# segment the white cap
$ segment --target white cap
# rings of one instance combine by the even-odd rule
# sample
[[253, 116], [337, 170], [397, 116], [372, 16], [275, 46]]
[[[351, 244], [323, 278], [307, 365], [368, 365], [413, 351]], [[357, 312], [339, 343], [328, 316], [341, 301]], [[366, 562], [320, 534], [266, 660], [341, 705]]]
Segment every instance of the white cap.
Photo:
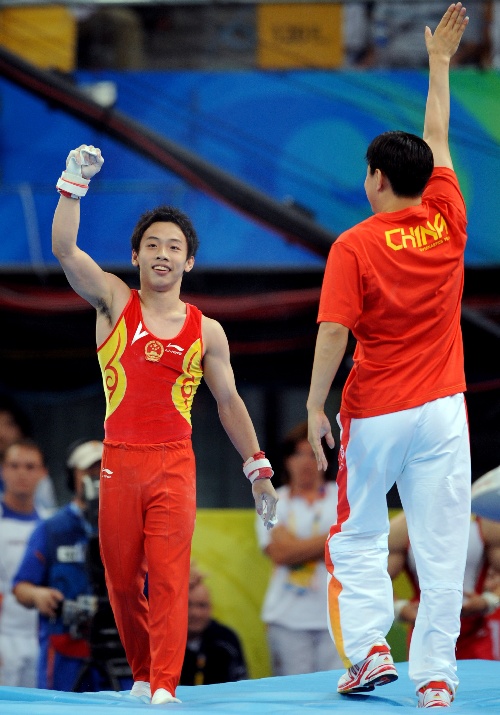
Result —
[[472, 491], [471, 495], [472, 499], [472, 512], [478, 516], [495, 521], [500, 521], [500, 466], [496, 467], [479, 478], [472, 483]]
[[103, 442], [96, 440], [92, 440], [79, 445], [72, 451], [67, 460], [67, 467], [71, 469], [77, 468], [83, 470], [87, 469], [97, 462], [101, 461], [103, 452]]

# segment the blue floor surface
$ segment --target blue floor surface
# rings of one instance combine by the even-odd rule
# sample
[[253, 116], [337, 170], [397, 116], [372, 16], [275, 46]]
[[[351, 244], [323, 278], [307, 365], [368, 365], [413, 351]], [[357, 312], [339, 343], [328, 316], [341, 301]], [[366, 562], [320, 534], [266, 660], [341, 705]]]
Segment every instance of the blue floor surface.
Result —
[[[325, 672], [193, 687], [178, 687], [176, 695], [183, 703], [155, 706], [141, 703], [124, 693], [105, 692], [95, 693], [63, 693], [54, 691], [6, 687], [0, 687], [0, 715], [111, 715], [118, 710], [127, 715], [144, 715], [146, 711], [168, 711], [190, 715], [209, 715], [214, 712], [229, 715], [286, 715], [316, 715], [321, 712], [336, 715], [378, 714], [382, 715], [414, 713], [416, 709], [416, 698], [409, 680], [407, 663], [398, 663], [399, 681], [377, 688], [371, 694], [361, 695], [341, 696], [336, 693], [336, 683], [342, 671]], [[500, 714], [500, 662], [471, 660], [459, 662], [460, 686], [450, 712], [462, 715]]]

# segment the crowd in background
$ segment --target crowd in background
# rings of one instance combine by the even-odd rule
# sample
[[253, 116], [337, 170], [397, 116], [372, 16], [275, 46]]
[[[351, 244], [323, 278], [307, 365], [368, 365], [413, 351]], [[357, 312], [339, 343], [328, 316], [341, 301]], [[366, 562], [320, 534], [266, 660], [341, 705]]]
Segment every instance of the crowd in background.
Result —
[[[347, 4], [344, 9], [344, 22], [345, 58], [348, 66], [360, 68], [387, 68], [398, 69], [427, 67], [427, 52], [422, 33], [422, 29], [427, 23], [432, 29], [436, 27], [441, 17], [441, 6], [433, 2], [423, 1], [410, 4], [404, 2], [376, 1]], [[500, 2], [479, 2], [474, 4], [466, 35], [451, 63], [456, 66], [474, 66], [483, 68], [496, 66], [499, 60], [498, 51], [498, 25], [500, 21]]]
[[[82, 438], [69, 445], [66, 456], [67, 486], [73, 497], [69, 503], [58, 508], [43, 449], [32, 438], [31, 424], [25, 412], [10, 396], [2, 395], [0, 399], [0, 685], [80, 692], [106, 690], [126, 690], [132, 687], [131, 674], [119, 638], [108, 598], [98, 543], [98, 498], [103, 444], [101, 440]], [[181, 679], [181, 685], [199, 685], [247, 679], [248, 673], [242, 646], [236, 633], [212, 617], [211, 594], [203, 575], [193, 563], [190, 581], [188, 623], [188, 639]]]
[[[71, 634], [60, 607], [64, 600], [72, 601], [81, 595], [92, 596], [91, 584], [54, 573], [54, 581], [46, 580], [36, 560], [48, 543], [47, 531], [63, 517], [73, 540], [67, 561], [74, 559], [82, 569], [87, 567], [85, 554], [78, 546], [88, 543], [97, 526], [90, 517], [89, 498], [84, 497], [83, 477], [99, 475], [99, 448], [86, 459], [74, 461], [74, 453], [91, 440], [73, 447], [67, 461], [75, 496], [71, 504], [58, 512], [54, 489], [40, 447], [30, 440], [31, 429], [14, 404], [0, 403], [0, 456], [4, 472], [1, 516], [10, 531], [0, 530], [0, 549], [13, 534], [19, 550], [19, 533], [28, 550], [9, 562], [9, 578], [4, 579], [0, 616], [0, 683], [72, 689], [83, 665], [92, 655], [85, 643], [88, 633]], [[287, 480], [280, 489], [279, 526], [267, 533], [258, 522], [258, 543], [275, 567], [261, 616], [267, 625], [274, 675], [340, 668], [327, 628], [322, 626], [326, 584], [323, 557], [324, 543], [336, 504], [336, 486], [318, 471], [302, 425], [287, 437], [283, 458]], [[423, 23], [436, 24], [440, 16], [433, 3], [363, 2], [344, 5], [344, 46], [345, 66], [355, 68], [421, 68], [427, 64], [425, 44], [418, 41]], [[201, 575], [195, 573], [190, 590], [190, 625], [182, 684], [199, 684], [248, 678], [243, 651], [237, 635], [212, 618], [210, 594]], [[471, 21], [467, 38], [455, 60], [456, 65], [484, 68], [499, 66], [500, 2], [483, 2]], [[137, 9], [122, 9], [113, 18], [135, 34], [135, 59], [124, 56], [121, 67], [130, 62], [143, 66], [142, 44], [149, 34], [168, 29], [167, 17], [174, 11], [166, 5], [156, 9], [156, 20]], [[33, 630], [39, 628], [31, 617], [29, 621], [30, 634], [29, 649], [4, 619], [12, 613], [21, 614], [11, 596], [11, 579], [21, 585], [18, 601], [28, 609], [40, 612], [42, 625], [57, 622], [57, 629], [41, 629], [43, 658], [38, 664], [38, 678], [35, 682], [33, 655]], [[104, 9], [80, 16], [80, 66], [95, 66], [96, 60], [84, 38]], [[40, 676], [40, 663], [45, 667], [49, 653], [60, 655], [60, 665], [55, 672], [61, 682], [48, 681]], [[31, 480], [14, 487], [14, 473], [31, 473]], [[12, 660], [18, 654], [17, 669], [6, 669], [7, 642]], [[220, 667], [226, 657], [227, 669], [212, 675], [209, 665], [215, 662]], [[14, 682], [17, 674], [33, 673], [32, 681]], [[78, 590], [65, 593], [63, 584], [70, 581]], [[102, 55], [101, 65], [115, 61]], [[480, 555], [486, 579], [488, 565]], [[311, 652], [311, 662], [304, 662], [305, 653]], [[93, 685], [87, 681], [81, 682], [88, 689]], [[410, 546], [404, 538], [405, 554]], [[492, 584], [496, 574], [488, 573]], [[82, 649], [73, 651], [76, 642]], [[31, 568], [32, 582], [27, 575]]]
[[[84, 691], [130, 687], [130, 673], [121, 647], [107, 598], [97, 541], [98, 484], [102, 452], [102, 441], [82, 439], [69, 446], [66, 457], [68, 490], [74, 494], [69, 504], [58, 508], [43, 451], [31, 438], [32, 432], [27, 416], [14, 400], [4, 394], [0, 401], [0, 445], [3, 480], [0, 509], [0, 685]], [[307, 435], [307, 423], [299, 423], [283, 438], [276, 476], [279, 497], [278, 526], [269, 532], [256, 520], [256, 539], [273, 566], [261, 614], [266, 627], [272, 674], [276, 676], [338, 669], [342, 666], [323, 618], [326, 607], [326, 575], [324, 563], [324, 543], [336, 511], [335, 453], [327, 473], [319, 472]], [[239, 634], [214, 618], [212, 598], [205, 573], [192, 563], [189, 593], [188, 639], [180, 685], [199, 685], [241, 680], [250, 677]], [[500, 551], [500, 522], [475, 522], [475, 545], [470, 556], [468, 595], [475, 608], [465, 616], [467, 647], [464, 658], [500, 659], [500, 644], [497, 627], [500, 610], [482, 602], [481, 589], [497, 593], [497, 572], [490, 564], [497, 564]], [[396, 536], [403, 514], [396, 517], [390, 543], [390, 572], [394, 578], [405, 566], [409, 544], [407, 536]], [[407, 628], [414, 620], [418, 603], [418, 590], [410, 599], [395, 598], [395, 618]], [[111, 650], [100, 650], [99, 629], [105, 627], [109, 638], [110, 626], [115, 635]], [[58, 563], [59, 548], [65, 551], [64, 563]], [[50, 662], [57, 662], [57, 668], [47, 667]], [[57, 545], [51, 547], [57, 533]], [[411, 558], [408, 566], [411, 582]]]
[[[426, 68], [427, 55], [422, 29], [427, 22], [433, 29], [440, 19], [439, 6], [427, 0], [419, 0], [409, 5], [399, 0], [354, 2], [349, 1], [328, 5], [339, 7], [339, 12], [328, 21], [341, 24], [330, 28], [321, 14], [315, 15], [306, 2], [294, 5], [294, 19], [287, 20], [286, 8], [274, 18], [271, 12], [264, 21], [259, 3], [203, 3], [197, 6], [174, 3], [117, 6], [95, 3], [61, 11], [71, 12], [75, 38], [74, 47], [66, 49], [74, 58], [71, 62], [73, 70], [176, 70], [215, 71], [293, 69], [355, 70], [388, 69], [402, 70]], [[467, 36], [452, 60], [451, 66], [484, 70], [500, 68], [500, 2], [496, 0], [476, 0], [472, 6]], [[82, 88], [99, 103], [110, 107], [116, 100], [116, 87], [110, 80], [86, 83]], [[25, 34], [31, 37], [34, 31], [26, 29]], [[273, 12], [280, 12], [279, 3]]]
[[[130, 6], [116, 7], [88, 5], [77, 10], [78, 36], [78, 67], [85, 69], [113, 68], [118, 69], [237, 69], [258, 67], [259, 23], [257, 4], [203, 4], [199, 6], [166, 3], [150, 6]], [[438, 4], [424, 0], [409, 4], [404, 2], [368, 0], [364, 2], [342, 2], [340, 37], [342, 45], [343, 66], [347, 68], [418, 68], [426, 66], [427, 56], [422, 30], [423, 23], [435, 27], [440, 18]], [[454, 66], [473, 66], [481, 69], [500, 67], [500, 2], [493, 0], [477, 0], [473, 5], [467, 37], [453, 61]], [[290, 67], [308, 68], [308, 59], [301, 62], [300, 49], [290, 37]]]

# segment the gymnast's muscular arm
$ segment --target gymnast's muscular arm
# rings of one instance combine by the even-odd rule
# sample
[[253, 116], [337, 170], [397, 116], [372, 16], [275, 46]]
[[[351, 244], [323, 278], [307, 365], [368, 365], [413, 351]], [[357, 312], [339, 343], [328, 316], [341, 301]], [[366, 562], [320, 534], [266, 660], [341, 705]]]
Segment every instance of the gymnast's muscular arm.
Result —
[[[203, 316], [202, 323], [203, 340], [205, 351], [203, 359], [203, 371], [205, 380], [217, 403], [220, 421], [231, 441], [245, 462], [259, 452], [260, 448], [254, 427], [247, 409], [237, 390], [230, 360], [230, 353], [227, 338], [221, 325], [216, 321]], [[264, 478], [255, 480], [251, 486], [257, 510], [269, 530], [275, 524], [275, 515], [278, 498], [270, 479]]]
[[[84, 251], [76, 244], [80, 225], [80, 200], [61, 195], [55, 211], [52, 227], [52, 249], [53, 253], [60, 263], [72, 288], [97, 310], [97, 323], [98, 331], [103, 330], [104, 334], [99, 337], [104, 338], [115, 323], [127, 301], [131, 291], [126, 284], [116, 276], [102, 270], [98, 264]], [[69, 153], [74, 156], [80, 151], [81, 147]], [[87, 147], [94, 151], [100, 155], [100, 150], [93, 147]]]
[[244, 461], [260, 450], [258, 441], [253, 424], [245, 404], [237, 391], [234, 375], [230, 361], [230, 353], [227, 338], [221, 324], [214, 320], [203, 316], [202, 330], [205, 351], [203, 359], [203, 371], [205, 380], [217, 403], [219, 417], [224, 428], [234, 446]]
[[52, 252], [59, 261], [72, 288], [97, 310], [98, 318], [102, 316], [111, 326], [115, 323], [128, 298], [130, 291], [124, 282], [116, 276], [102, 270], [98, 264], [84, 251], [77, 244], [77, 238], [80, 222], [80, 201], [62, 196], [61, 195], [54, 215], [52, 230]]

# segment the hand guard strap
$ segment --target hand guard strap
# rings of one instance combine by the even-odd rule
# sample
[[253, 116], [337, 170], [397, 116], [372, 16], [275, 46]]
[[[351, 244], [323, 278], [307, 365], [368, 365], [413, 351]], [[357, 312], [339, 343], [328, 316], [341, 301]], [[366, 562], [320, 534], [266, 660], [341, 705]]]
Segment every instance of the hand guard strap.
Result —
[[63, 195], [68, 196], [74, 199], [79, 199], [85, 196], [88, 190], [90, 180], [86, 179], [81, 176], [64, 170], [56, 185], [57, 190]]
[[256, 453], [244, 462], [243, 467], [243, 472], [253, 485], [253, 482], [259, 479], [269, 479], [274, 475], [270, 462], [265, 456], [265, 452], [261, 451]]

